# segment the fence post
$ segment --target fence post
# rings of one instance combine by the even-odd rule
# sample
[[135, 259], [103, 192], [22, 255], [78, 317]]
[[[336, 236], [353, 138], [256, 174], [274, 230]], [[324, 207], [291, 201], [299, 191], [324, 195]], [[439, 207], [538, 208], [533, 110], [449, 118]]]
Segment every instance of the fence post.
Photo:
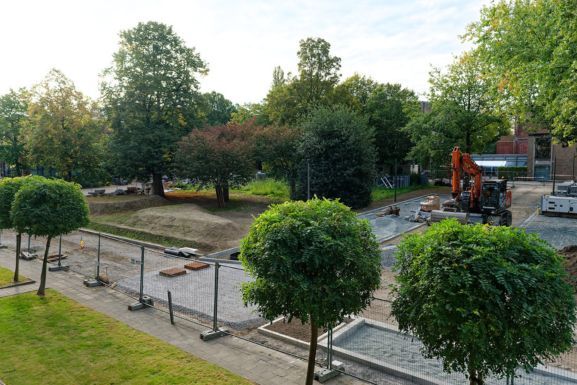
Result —
[[200, 337], [203, 341], [207, 341], [213, 339], [226, 335], [226, 331], [218, 328], [218, 287], [219, 275], [220, 263], [217, 261], [214, 266], [215, 270], [214, 283], [214, 289], [213, 312], [213, 326], [211, 330], [208, 330], [201, 333]]
[[172, 302], [172, 297], [171, 292], [172, 291], [168, 290], [168, 301], [170, 320], [171, 324], [173, 325], [175, 324], [174, 320], [174, 316]]
[[341, 362], [333, 360], [333, 329], [331, 326], [328, 330], [326, 339], [327, 345], [327, 368], [321, 369], [314, 374], [315, 379], [321, 383], [327, 382], [329, 380], [341, 374], [344, 370], [343, 364]]
[[141, 246], [140, 272], [140, 278], [139, 297], [138, 302], [134, 303], [135, 304], [128, 305], [128, 309], [132, 311], [144, 309], [144, 308], [153, 306], [153, 302], [152, 298], [144, 295], [144, 270], [145, 264], [144, 260], [145, 254], [145, 250], [144, 246]]
[[97, 255], [96, 276], [95, 279], [98, 280], [100, 280], [100, 262], [101, 244], [101, 233], [98, 233]]
[[49, 267], [49, 271], [53, 272], [54, 271], [66, 271], [70, 270], [68, 265], [63, 265], [61, 261], [62, 259], [62, 236], [61, 234], [59, 238], [58, 257], [58, 262], [56, 266], [51, 266]]
[[88, 287], [93, 287], [102, 286], [103, 282], [101, 281], [100, 272], [100, 266], [101, 262], [100, 258], [101, 244], [101, 233], [98, 233], [97, 255], [96, 268], [96, 274], [94, 278], [92, 279], [88, 279], [84, 280], [84, 285]]

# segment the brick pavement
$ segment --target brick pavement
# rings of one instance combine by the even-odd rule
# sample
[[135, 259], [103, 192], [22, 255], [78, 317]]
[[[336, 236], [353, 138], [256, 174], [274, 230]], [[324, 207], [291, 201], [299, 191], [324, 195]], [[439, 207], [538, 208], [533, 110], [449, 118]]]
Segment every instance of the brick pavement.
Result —
[[[305, 382], [306, 363], [290, 356], [232, 337], [225, 337], [207, 342], [200, 341], [199, 335], [205, 328], [179, 319], [174, 326], [170, 325], [168, 317], [165, 313], [151, 309], [133, 312], [127, 311], [127, 305], [135, 301], [108, 288], [87, 288], [82, 285], [83, 276], [69, 272], [48, 272], [47, 286], [86, 306], [127, 324], [136, 329], [168, 342], [200, 358], [218, 365], [261, 385], [301, 385]], [[20, 269], [22, 274], [32, 279], [39, 280], [41, 264], [39, 261], [20, 261]], [[35, 284], [0, 290], [0, 296], [12, 295], [37, 290], [37, 283]], [[12, 268], [14, 263], [14, 251], [10, 249], [0, 250], [0, 266]], [[364, 383], [347, 376], [341, 376], [328, 382], [333, 385], [355, 385]], [[401, 383], [392, 378], [386, 382], [392, 385]]]

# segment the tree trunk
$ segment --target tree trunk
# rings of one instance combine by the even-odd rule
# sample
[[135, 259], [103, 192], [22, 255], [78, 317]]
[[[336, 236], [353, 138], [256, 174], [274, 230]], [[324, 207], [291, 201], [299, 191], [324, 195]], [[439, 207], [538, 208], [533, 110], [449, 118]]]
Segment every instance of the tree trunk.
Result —
[[17, 233], [16, 238], [16, 255], [15, 266], [14, 277], [13, 281], [18, 283], [19, 277], [19, 264], [21, 249], [21, 233]]
[[162, 178], [161, 174], [157, 173], [153, 173], [152, 191], [153, 195], [157, 195], [163, 197], [165, 197], [164, 192], [164, 187], [162, 182]]
[[289, 182], [290, 198], [292, 200], [296, 200], [296, 178], [292, 177], [293, 178], [289, 178]]
[[225, 206], [224, 196], [223, 187], [220, 185], [216, 185], [215, 187], [217, 200], [217, 204], [218, 208], [224, 208]]
[[471, 133], [470, 129], [466, 129], [465, 146], [465, 152], [470, 154], [472, 150], [472, 146]]
[[476, 370], [470, 368], [469, 373], [470, 385], [483, 385], [484, 383], [483, 379], [478, 374]]
[[229, 189], [228, 181], [223, 187], [223, 199], [225, 203], [229, 202], [230, 198]]
[[318, 328], [316, 324], [311, 320], [311, 334], [309, 354], [307, 374], [305, 385], [312, 385], [314, 378], [314, 372], [318, 338]]
[[40, 285], [38, 290], [37, 293], [38, 296], [44, 296], [45, 294], [46, 281], [47, 269], [47, 262], [49, 251], [51, 240], [51, 236], [48, 236], [47, 238], [43, 261], [42, 266]]

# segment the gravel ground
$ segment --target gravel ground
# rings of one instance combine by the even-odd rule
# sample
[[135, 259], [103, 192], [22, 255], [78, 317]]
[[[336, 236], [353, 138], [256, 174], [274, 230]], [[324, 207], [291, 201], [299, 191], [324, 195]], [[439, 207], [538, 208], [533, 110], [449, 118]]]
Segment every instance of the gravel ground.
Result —
[[550, 243], [555, 248], [560, 249], [566, 246], [577, 245], [577, 218], [548, 217], [543, 215], [535, 214], [524, 223], [522, 227], [524, 227], [528, 233], [534, 233], [539, 235], [543, 239]]

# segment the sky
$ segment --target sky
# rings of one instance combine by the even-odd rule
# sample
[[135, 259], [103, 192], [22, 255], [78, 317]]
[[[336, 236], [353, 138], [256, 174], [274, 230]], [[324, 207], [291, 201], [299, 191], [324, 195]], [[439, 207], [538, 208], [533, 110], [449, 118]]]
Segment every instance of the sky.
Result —
[[5, 0], [0, 2], [0, 94], [6, 93], [10, 88], [29, 87], [41, 81], [51, 68], [59, 69], [74, 82], [78, 89], [92, 98], [99, 97], [99, 74], [112, 63], [112, 55], [118, 48], [119, 32], [135, 27], [139, 22], [154, 21], [172, 25], [175, 32], [208, 63], [209, 73], [199, 78], [202, 91], [218, 91], [236, 104], [254, 103], [262, 100], [271, 86], [273, 68], [279, 64], [286, 72], [296, 73], [299, 40], [309, 37], [320, 37], [330, 42], [332, 54], [341, 58], [342, 79], [357, 73], [368, 76], [379, 82], [398, 83], [413, 90], [426, 100], [428, 73], [432, 66], [443, 68], [469, 46], [460, 39], [468, 24], [478, 19], [480, 10], [489, 0], [337, 0], [330, 1], [278, 0], [200, 0]]

